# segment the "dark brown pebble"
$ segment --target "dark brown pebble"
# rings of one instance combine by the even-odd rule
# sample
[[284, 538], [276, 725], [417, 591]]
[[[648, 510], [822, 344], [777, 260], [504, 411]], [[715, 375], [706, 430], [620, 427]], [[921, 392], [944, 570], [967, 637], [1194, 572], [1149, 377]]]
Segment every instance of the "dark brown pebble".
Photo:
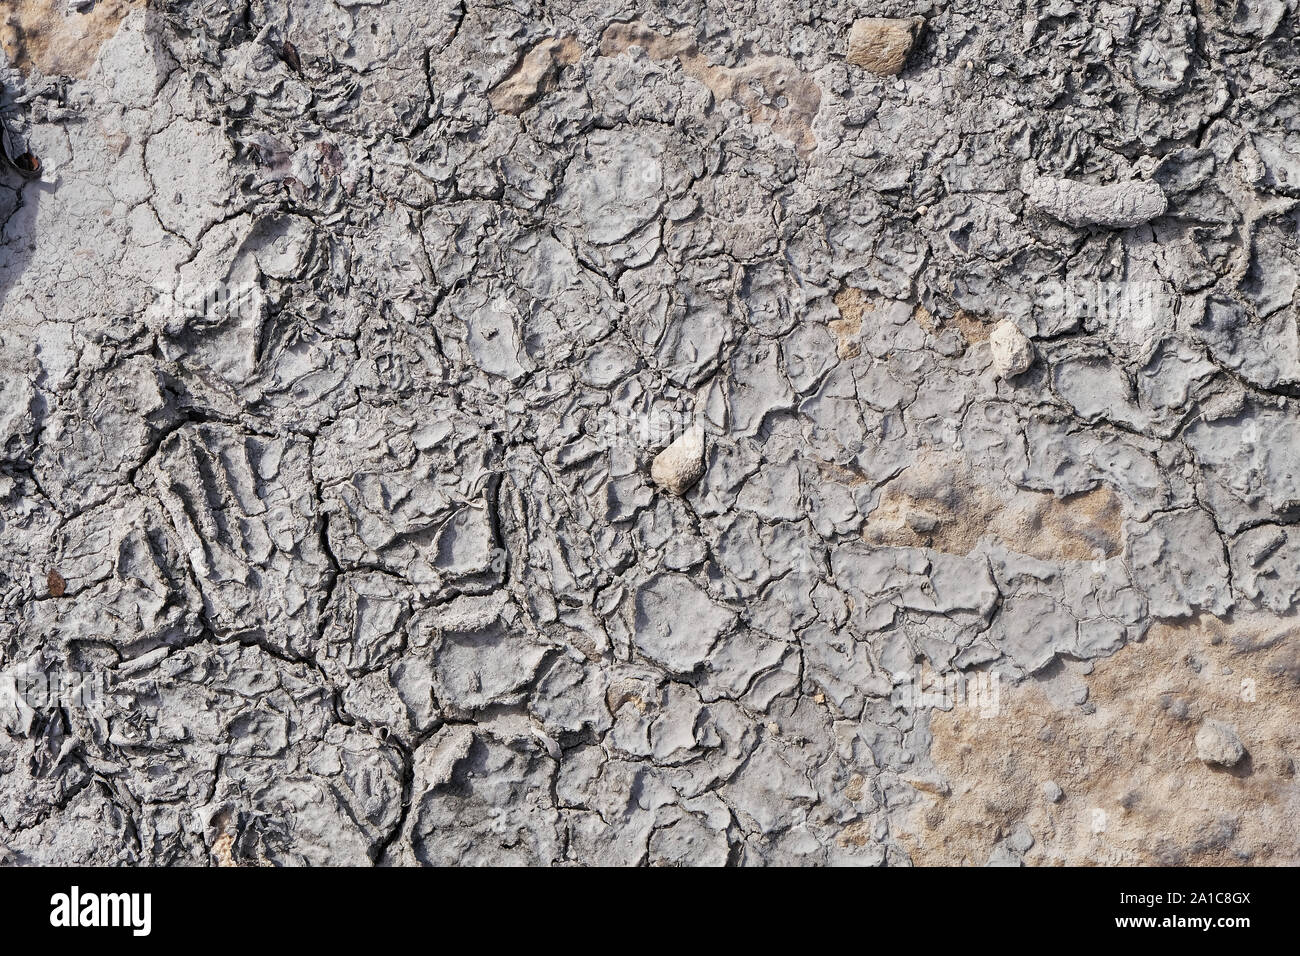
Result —
[[302, 70], [300, 57], [293, 43], [286, 40], [282, 46], [282, 56], [285, 63], [297, 73], [301, 74]]

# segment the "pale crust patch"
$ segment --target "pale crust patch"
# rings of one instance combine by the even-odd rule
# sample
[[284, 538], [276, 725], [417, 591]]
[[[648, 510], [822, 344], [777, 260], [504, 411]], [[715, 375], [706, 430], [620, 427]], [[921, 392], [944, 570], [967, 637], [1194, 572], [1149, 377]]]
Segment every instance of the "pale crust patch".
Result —
[[66, 0], [7, 0], [4, 11], [0, 13], [0, 43], [12, 64], [22, 70], [39, 69], [43, 74], [84, 77], [93, 65], [101, 46], [116, 33], [123, 19], [133, 10], [143, 8], [147, 0], [101, 0], [85, 13], [70, 11]]
[[[1028, 864], [1105, 865], [1188, 865], [1296, 864], [1300, 853], [1293, 822], [1300, 803], [1294, 765], [1300, 739], [1300, 622], [1254, 615], [1233, 620], [1206, 618], [1180, 625], [1156, 624], [1142, 643], [1130, 645], [1077, 678], [1086, 685], [1093, 714], [1071, 704], [1053, 703], [1037, 681], [1001, 689], [999, 715], [983, 719], [975, 709], [930, 710], [933, 763], [947, 787], [921, 796], [904, 839], [916, 864], [985, 864], [996, 843], [1019, 823], [1028, 826], [1036, 842], [1024, 857]], [[1194, 737], [1205, 716], [1234, 724], [1249, 756], [1231, 770], [1213, 768], [1196, 759]], [[1058, 804], [1046, 800], [1041, 786], [1050, 780], [1065, 792]]]
[[[642, 47], [651, 59], [662, 61], [676, 59], [687, 73], [707, 87], [717, 100], [734, 100], [742, 106], [755, 124], [766, 124], [775, 132], [794, 144], [800, 154], [806, 156], [818, 145], [811, 124], [820, 107], [821, 93], [815, 82], [785, 57], [757, 56], [736, 67], [715, 66], [707, 60], [694, 41], [684, 36], [666, 36], [639, 22], [613, 23], [602, 34], [599, 51], [602, 56], [615, 56], [632, 46]], [[785, 105], [775, 105], [783, 100]]]
[[1064, 498], [1009, 485], [995, 486], [979, 481], [959, 455], [926, 454], [883, 489], [878, 507], [869, 515], [863, 530], [864, 539], [880, 546], [927, 547], [947, 553], [966, 555], [988, 536], [1013, 551], [1049, 561], [1078, 561], [1109, 557], [1118, 553], [1122, 543], [1123, 508], [1119, 499], [1107, 485]]
[[495, 111], [518, 114], [539, 96], [555, 88], [559, 71], [564, 67], [574, 64], [581, 58], [583, 51], [576, 39], [569, 37], [557, 37], [540, 42], [525, 55], [508, 76], [489, 92], [489, 100]]
[[829, 321], [828, 326], [837, 339], [837, 355], [844, 360], [856, 357], [861, 353], [860, 338], [864, 315], [875, 308], [874, 303], [866, 299], [861, 290], [851, 287], [845, 287], [835, 296], [833, 301], [840, 313], [841, 318]]

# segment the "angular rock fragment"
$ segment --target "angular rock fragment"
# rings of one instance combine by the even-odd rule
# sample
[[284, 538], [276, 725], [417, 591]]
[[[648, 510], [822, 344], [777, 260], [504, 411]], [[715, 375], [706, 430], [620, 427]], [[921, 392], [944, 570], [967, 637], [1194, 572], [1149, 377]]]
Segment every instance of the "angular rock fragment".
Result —
[[881, 76], [892, 76], [900, 73], [925, 21], [920, 18], [902, 19], [880, 18], [863, 18], [853, 22], [848, 41], [847, 62]]
[[989, 339], [994, 369], [1004, 379], [1020, 375], [1032, 366], [1034, 359], [1033, 347], [1029, 340], [1012, 321], [1002, 320], [992, 333]]
[[668, 446], [654, 459], [651, 469], [651, 478], [657, 485], [677, 495], [683, 495], [697, 482], [704, 472], [704, 437], [702, 427], [697, 425], [691, 427]]
[[1245, 749], [1233, 725], [1212, 719], [1205, 719], [1195, 737], [1196, 756], [1206, 764], [1227, 767], [1232, 767], [1238, 764], [1245, 755]]

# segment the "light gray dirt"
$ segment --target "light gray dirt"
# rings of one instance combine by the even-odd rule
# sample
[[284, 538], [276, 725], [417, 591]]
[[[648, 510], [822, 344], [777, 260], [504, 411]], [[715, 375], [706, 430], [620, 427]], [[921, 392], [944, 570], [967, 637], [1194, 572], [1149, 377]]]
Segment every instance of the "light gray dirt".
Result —
[[[906, 864], [915, 858], [914, 812], [955, 792], [931, 757], [933, 708], [1000, 706], [953, 690], [1043, 688], [1051, 705], [1084, 721], [1092, 703], [1065, 678], [1142, 640], [1154, 623], [1295, 614], [1300, 548], [1300, 63], [1296, 0], [1053, 2], [699, 0], [629, 5], [438, 0], [164, 0], [96, 20], [93, 46], [6, 40], [0, 108], [14, 149], [40, 157], [40, 175], [0, 174], [0, 855], [16, 863], [285, 864]], [[1002, 864], [1056, 847], [1022, 818], [1072, 798], [1071, 777], [1051, 765], [1030, 783], [1025, 809], [998, 818], [981, 853]], [[924, 20], [894, 76], [847, 63], [849, 31], [863, 17]], [[657, 485], [652, 463], [675, 439], [698, 433], [704, 452]], [[86, 675], [86, 692], [33, 702], [30, 675]], [[23, 2], [55, 31], [84, 29], [62, 4]], [[1268, 799], [1300, 807], [1291, 776]], [[1167, 758], [1202, 769], [1191, 746]]]

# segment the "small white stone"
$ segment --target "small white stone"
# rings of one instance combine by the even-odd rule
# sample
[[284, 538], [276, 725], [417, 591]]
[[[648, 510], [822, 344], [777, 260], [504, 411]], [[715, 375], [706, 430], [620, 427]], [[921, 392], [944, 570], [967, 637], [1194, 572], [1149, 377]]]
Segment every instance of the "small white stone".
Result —
[[1061, 787], [1053, 781], [1048, 780], [1042, 784], [1042, 790], [1045, 798], [1052, 803], [1058, 803], [1063, 797], [1063, 792]]
[[1208, 764], [1229, 767], [1235, 766], [1245, 756], [1245, 751], [1234, 726], [1212, 719], [1205, 719], [1195, 737], [1195, 745], [1198, 758]]
[[1002, 378], [1010, 378], [1023, 373], [1032, 366], [1034, 359], [1033, 347], [1029, 339], [1010, 320], [1002, 320], [992, 333], [989, 340], [994, 368]]
[[697, 482], [704, 472], [704, 437], [702, 428], [697, 425], [689, 428], [661, 452], [654, 460], [651, 467], [651, 477], [655, 484], [677, 495], [683, 495]]

